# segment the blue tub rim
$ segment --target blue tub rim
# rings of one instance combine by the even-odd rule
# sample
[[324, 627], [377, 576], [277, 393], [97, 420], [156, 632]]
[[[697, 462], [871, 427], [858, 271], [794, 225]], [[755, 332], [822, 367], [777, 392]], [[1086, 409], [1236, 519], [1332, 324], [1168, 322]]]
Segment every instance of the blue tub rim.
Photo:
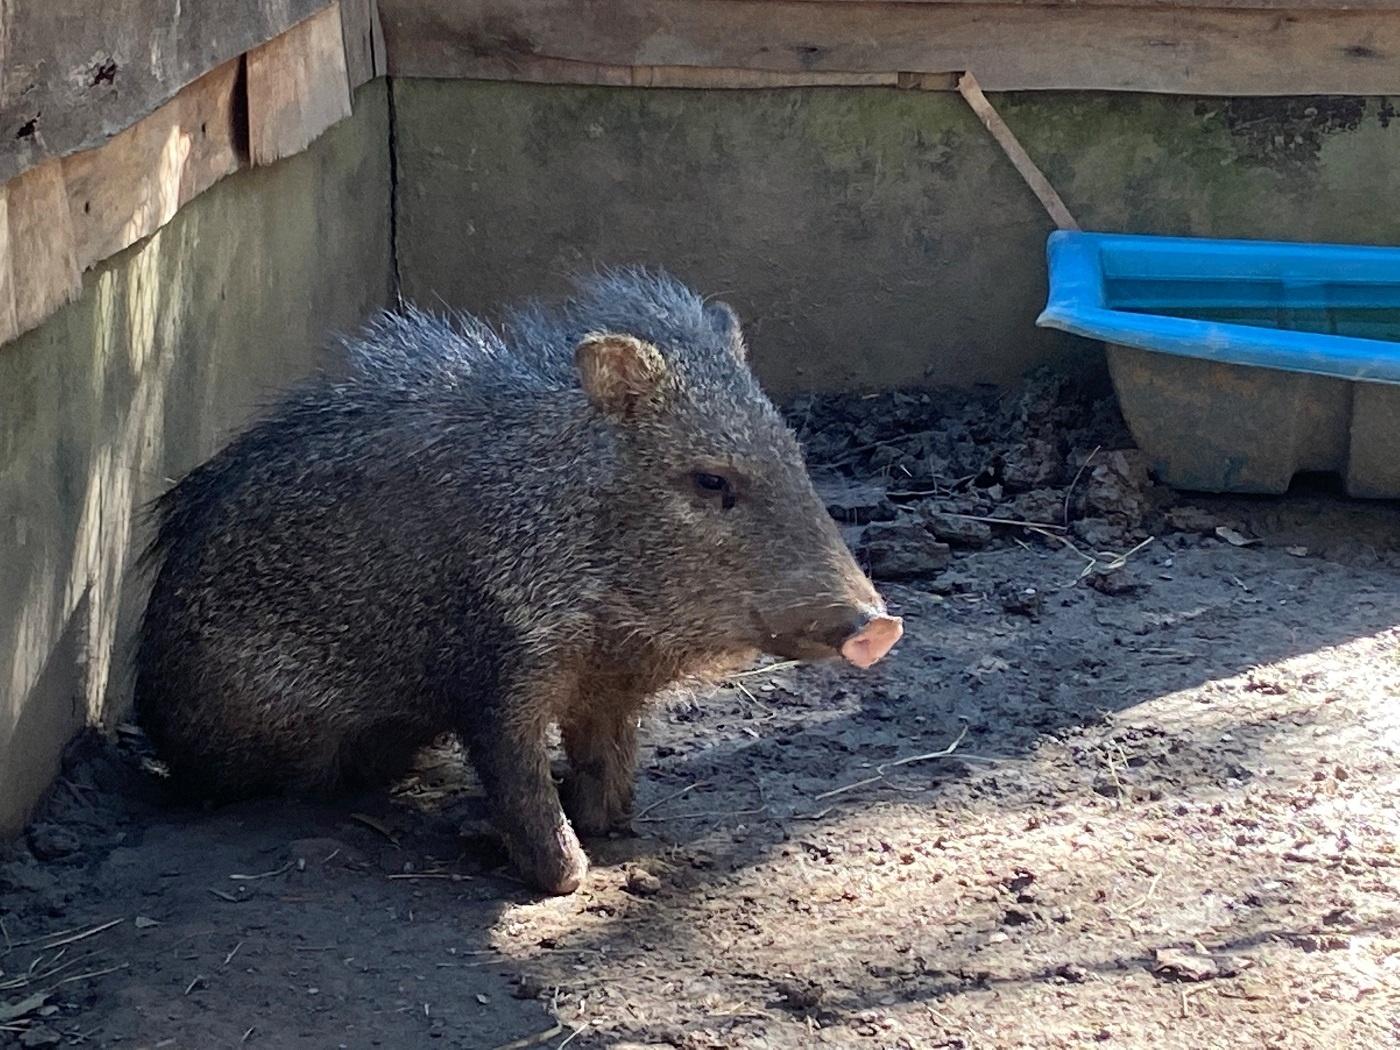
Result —
[[[1116, 345], [1226, 364], [1268, 368], [1348, 380], [1400, 384], [1400, 343], [1356, 337], [1258, 327], [1119, 310], [1106, 305], [1105, 260], [1109, 253], [1135, 253], [1169, 269], [1189, 268], [1193, 276], [1268, 280], [1336, 280], [1341, 273], [1351, 283], [1400, 287], [1400, 248], [1386, 247], [1057, 231], [1048, 238], [1049, 296], [1035, 324]], [[1162, 276], [1160, 268], [1142, 276]]]

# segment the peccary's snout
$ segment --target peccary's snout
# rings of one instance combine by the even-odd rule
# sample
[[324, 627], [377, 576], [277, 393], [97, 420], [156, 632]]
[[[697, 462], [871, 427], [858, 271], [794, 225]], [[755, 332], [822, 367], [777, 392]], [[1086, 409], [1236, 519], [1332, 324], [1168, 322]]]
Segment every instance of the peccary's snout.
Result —
[[881, 599], [872, 593], [873, 601], [856, 603], [826, 603], [787, 610], [785, 615], [765, 618], [766, 651], [787, 659], [818, 660], [840, 657], [860, 669], [870, 668], [887, 654], [903, 635], [902, 619], [888, 614]]
[[765, 649], [772, 654], [789, 659], [814, 660], [841, 658], [861, 669], [869, 668], [887, 655], [903, 634], [902, 618], [888, 614], [884, 600], [853, 561], [837, 573], [831, 590], [818, 589], [807, 599], [761, 616], [766, 636]]
[[872, 610], [861, 618], [856, 630], [842, 644], [839, 651], [844, 659], [858, 668], [866, 669], [882, 659], [900, 639], [903, 633], [902, 618]]

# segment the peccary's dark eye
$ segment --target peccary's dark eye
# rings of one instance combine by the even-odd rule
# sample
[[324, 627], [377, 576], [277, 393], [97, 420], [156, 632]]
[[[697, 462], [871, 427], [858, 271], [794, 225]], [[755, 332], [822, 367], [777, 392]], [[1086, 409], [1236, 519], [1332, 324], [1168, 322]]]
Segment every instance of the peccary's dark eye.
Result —
[[694, 472], [691, 476], [691, 481], [699, 495], [706, 498], [718, 498], [723, 509], [727, 510], [732, 508], [737, 500], [733, 485], [730, 480], [722, 475], [704, 472]]

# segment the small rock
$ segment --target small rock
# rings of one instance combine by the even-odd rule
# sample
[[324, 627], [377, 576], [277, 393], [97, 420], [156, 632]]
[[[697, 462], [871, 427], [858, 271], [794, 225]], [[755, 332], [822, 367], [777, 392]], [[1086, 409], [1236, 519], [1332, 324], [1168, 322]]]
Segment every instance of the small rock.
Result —
[[1034, 916], [1028, 911], [1021, 908], [1017, 908], [1013, 907], [1006, 910], [1003, 917], [1003, 924], [1013, 926], [1024, 925], [1034, 921]]
[[875, 523], [867, 527], [863, 540], [863, 552], [872, 575], [879, 579], [896, 580], [917, 578], [936, 574], [946, 567], [951, 559], [951, 550], [948, 545], [937, 540], [918, 522], [901, 522]]
[[1098, 516], [1129, 525], [1136, 525], [1142, 520], [1148, 509], [1147, 490], [1151, 485], [1146, 458], [1140, 450], [1124, 449], [1101, 453], [1090, 466], [1085, 483], [1085, 505], [1090, 515]]
[[315, 869], [328, 862], [343, 864], [348, 861], [360, 859], [360, 853], [340, 840], [328, 837], [310, 837], [292, 841], [288, 848], [288, 858], [294, 862]]
[[924, 585], [925, 589], [931, 594], [938, 596], [966, 593], [974, 593], [981, 590], [981, 581], [974, 576], [953, 572], [949, 572]]
[[21, 892], [37, 894], [44, 894], [55, 889], [57, 881], [53, 873], [30, 860], [26, 861], [18, 860], [0, 865], [0, 893]]
[[774, 981], [774, 988], [781, 998], [784, 1005], [796, 1010], [808, 1010], [817, 1006], [824, 996], [824, 987], [815, 980], [800, 978], [785, 978]]
[[1142, 580], [1127, 565], [1111, 569], [1097, 568], [1087, 575], [1086, 582], [1091, 588], [1106, 595], [1117, 597], [1134, 595], [1148, 589], [1150, 584]]
[[935, 538], [954, 546], [977, 548], [983, 547], [992, 540], [992, 530], [988, 524], [966, 517], [931, 511], [924, 516], [925, 525]]
[[1065, 497], [1062, 491], [1050, 489], [1035, 489], [1020, 494], [1004, 503], [998, 510], [996, 516], [1022, 522], [1053, 525], [1061, 522], [1064, 514]]
[[1161, 976], [1179, 980], [1197, 982], [1224, 976], [1230, 976], [1237, 971], [1227, 966], [1222, 968], [1220, 960], [1210, 955], [1200, 952], [1166, 948], [1156, 950], [1153, 971]]
[[41, 1024], [28, 1028], [20, 1038], [19, 1045], [26, 1048], [31, 1048], [57, 1046], [62, 1042], [62, 1036], [49, 1026]]
[[1246, 547], [1259, 543], [1258, 539], [1245, 537], [1241, 532], [1228, 526], [1221, 525], [1215, 528], [1214, 535], [1235, 547]]
[[645, 897], [655, 896], [661, 889], [661, 880], [656, 876], [640, 868], [636, 868], [629, 871], [626, 882], [626, 890], [635, 895]]
[[1103, 518], [1092, 517], [1078, 520], [1071, 525], [1071, 533], [1085, 545], [1097, 552], [1112, 551], [1126, 549], [1124, 528]]
[[1165, 516], [1167, 525], [1176, 531], [1204, 535], [1213, 535], [1220, 520], [1204, 509], [1192, 506], [1179, 506], [1168, 510]]
[[815, 486], [829, 514], [839, 523], [850, 525], [863, 525], [873, 521], [884, 521], [893, 520], [897, 514], [896, 508], [887, 497], [885, 488], [881, 485], [865, 482], [858, 482], [839, 477], [818, 479]]
[[1007, 452], [1004, 458], [1002, 476], [1006, 488], [1011, 491], [1026, 491], [1051, 485], [1056, 481], [1062, 471], [1063, 459], [1055, 443], [1037, 438], [1026, 439], [1023, 446]]
[[1044, 602], [1043, 597], [1035, 588], [1012, 583], [1008, 583], [999, 588], [997, 594], [1003, 610], [1009, 614], [1025, 616], [1038, 621], [1043, 611]]
[[1089, 972], [1082, 967], [1072, 963], [1063, 963], [1052, 972], [1055, 977], [1067, 983], [1082, 983], [1089, 979]]
[[35, 857], [43, 861], [57, 860], [77, 852], [81, 847], [81, 842], [73, 832], [59, 825], [48, 823], [38, 823], [29, 828], [28, 839], [30, 848]]

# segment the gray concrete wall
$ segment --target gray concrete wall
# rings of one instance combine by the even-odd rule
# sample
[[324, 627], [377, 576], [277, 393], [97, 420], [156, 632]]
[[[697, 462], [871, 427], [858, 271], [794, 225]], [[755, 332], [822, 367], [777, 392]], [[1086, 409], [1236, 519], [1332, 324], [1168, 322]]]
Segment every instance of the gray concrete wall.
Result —
[[238, 173], [196, 199], [162, 230], [86, 275], [83, 296], [33, 332], [0, 349], [0, 763], [0, 835], [16, 830], [56, 769], [62, 746], [76, 729], [126, 701], [122, 659], [138, 597], [132, 561], [142, 539], [136, 509], [215, 450], [268, 397], [315, 366], [330, 330], [350, 328], [390, 295], [388, 126], [385, 84], [381, 81], [360, 89], [354, 117], [332, 128], [306, 152], [270, 167]]
[[[1045, 295], [1044, 242], [1050, 222], [957, 95], [878, 88], [833, 88], [744, 91], [653, 90], [409, 80], [397, 82], [399, 258], [408, 297], [480, 310], [521, 295], [559, 290], [568, 271], [594, 264], [640, 261], [664, 265], [703, 288], [729, 297], [747, 320], [759, 376], [775, 391], [1012, 381], [1036, 363], [1067, 355], [1097, 357], [1090, 345], [1032, 327]], [[1400, 127], [1384, 99], [1212, 99], [1042, 92], [993, 100], [1087, 228], [1101, 230], [1400, 243]]]

